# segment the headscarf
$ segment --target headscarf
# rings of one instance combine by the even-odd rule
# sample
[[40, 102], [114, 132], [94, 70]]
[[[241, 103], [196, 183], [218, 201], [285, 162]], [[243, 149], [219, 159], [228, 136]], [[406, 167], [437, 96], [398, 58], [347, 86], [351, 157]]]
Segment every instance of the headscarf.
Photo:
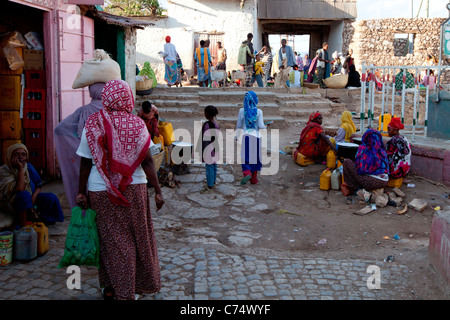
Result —
[[311, 123], [311, 122], [315, 122], [313, 120], [317, 119], [320, 115], [321, 117], [321, 113], [317, 111], [311, 114], [307, 123], [307, 125]]
[[352, 115], [351, 112], [347, 111], [344, 111], [341, 117], [341, 123], [342, 123], [340, 127], [344, 129], [346, 133], [345, 134], [345, 141], [350, 142], [350, 138], [356, 131], [356, 127], [352, 119]]
[[90, 116], [86, 123], [86, 136], [97, 170], [104, 180], [109, 198], [115, 205], [130, 206], [129, 202], [124, 198], [123, 193], [133, 180], [132, 175], [145, 158], [150, 145], [150, 136], [143, 120], [132, 113], [135, 104], [131, 89], [127, 82], [120, 80], [112, 80], [105, 85], [102, 94], [102, 103], [104, 108], [100, 111]]
[[404, 125], [401, 121], [400, 118], [393, 116], [391, 119], [390, 124], [389, 122], [388, 126], [394, 129], [396, 129], [400, 130], [404, 129]]
[[[13, 191], [15, 187], [18, 174], [18, 169], [12, 166], [12, 156], [14, 152], [19, 149], [25, 150], [27, 154], [27, 160], [29, 154], [26, 146], [20, 142], [9, 147], [6, 152], [6, 163], [0, 167], [0, 202], [3, 206], [3, 204], [9, 202], [13, 199]], [[28, 171], [27, 165], [26, 163], [24, 168], [25, 176], [25, 189], [31, 193], [30, 179]]]
[[250, 129], [254, 129], [255, 127], [256, 122], [257, 118], [257, 110], [258, 98], [255, 92], [251, 91], [249, 91], [245, 94], [243, 103], [244, 105], [244, 116], [246, 128]]
[[361, 144], [358, 149], [355, 160], [355, 164], [357, 168], [360, 175], [368, 174], [372, 175], [389, 174], [389, 167], [387, 155], [383, 142], [382, 137], [379, 131], [372, 129], [367, 129], [363, 136]]
[[170, 36], [166, 36], [165, 39], [166, 43], [170, 43], [171, 41], [171, 37]]
[[317, 111], [311, 114], [307, 123], [306, 124], [305, 128], [301, 131], [300, 137], [300, 141], [299, 145], [306, 139], [310, 130], [316, 128], [317, 131], [317, 128], [319, 132], [323, 132], [322, 126], [313, 120], [317, 119], [320, 115], [321, 117], [321, 113]]
[[139, 76], [146, 76], [150, 79], [153, 80], [152, 87], [156, 87], [157, 85], [157, 81], [156, 76], [153, 69], [151, 68], [151, 64], [147, 61], [143, 63], [145, 64], [144, 65], [142, 69], [139, 73]]

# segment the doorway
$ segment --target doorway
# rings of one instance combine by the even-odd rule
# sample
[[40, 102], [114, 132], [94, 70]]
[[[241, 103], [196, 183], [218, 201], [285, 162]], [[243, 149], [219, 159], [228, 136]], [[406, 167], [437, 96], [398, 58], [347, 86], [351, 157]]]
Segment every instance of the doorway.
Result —
[[304, 57], [305, 54], [309, 54], [310, 50], [310, 44], [311, 38], [309, 34], [305, 35], [288, 35], [276, 34], [272, 34], [268, 36], [269, 44], [271, 48], [271, 52], [275, 55], [281, 46], [281, 39], [287, 39], [287, 45], [291, 46], [296, 53], [301, 57]]
[[203, 40], [205, 41], [208, 40], [210, 41], [209, 49], [211, 56], [212, 64], [214, 67], [217, 63], [218, 56], [217, 51], [217, 42], [221, 42], [224, 47], [226, 48], [226, 43], [225, 45], [223, 41], [224, 35], [223, 33], [216, 33], [212, 34], [206, 33], [195, 33], [194, 36], [194, 40], [193, 65], [194, 75], [197, 75], [197, 66], [195, 62], [195, 55], [196, 49], [200, 47], [200, 41]]

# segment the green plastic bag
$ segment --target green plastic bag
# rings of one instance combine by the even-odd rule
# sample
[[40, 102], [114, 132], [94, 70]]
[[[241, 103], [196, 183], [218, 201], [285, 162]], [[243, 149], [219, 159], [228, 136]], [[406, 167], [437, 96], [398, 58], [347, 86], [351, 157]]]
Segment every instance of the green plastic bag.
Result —
[[58, 268], [67, 267], [71, 265], [86, 266], [94, 266], [99, 268], [99, 258], [100, 260], [99, 244], [96, 221], [95, 222], [96, 212], [91, 209], [83, 210], [81, 207], [77, 206], [72, 209], [71, 218], [66, 238], [64, 254], [60, 261]]

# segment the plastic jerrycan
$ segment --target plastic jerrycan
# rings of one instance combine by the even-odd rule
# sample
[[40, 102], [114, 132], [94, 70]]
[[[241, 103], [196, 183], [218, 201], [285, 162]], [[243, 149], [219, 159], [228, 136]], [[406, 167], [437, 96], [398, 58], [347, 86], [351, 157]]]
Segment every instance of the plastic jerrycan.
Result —
[[340, 170], [339, 169], [335, 169], [331, 175], [331, 189], [336, 190], [340, 190], [340, 187], [342, 183], [342, 179]]
[[333, 150], [330, 150], [327, 154], [327, 167], [330, 169], [335, 169], [336, 167], [336, 156]]
[[320, 177], [320, 189], [323, 190], [329, 190], [331, 187], [331, 172], [327, 167], [322, 173]]
[[49, 242], [48, 229], [43, 222], [37, 222], [32, 224], [32, 226], [37, 234], [37, 254], [40, 256], [46, 253], [49, 249]]
[[20, 229], [14, 231], [14, 260], [16, 261], [27, 262], [32, 260], [37, 257], [37, 234], [32, 226], [28, 225]]

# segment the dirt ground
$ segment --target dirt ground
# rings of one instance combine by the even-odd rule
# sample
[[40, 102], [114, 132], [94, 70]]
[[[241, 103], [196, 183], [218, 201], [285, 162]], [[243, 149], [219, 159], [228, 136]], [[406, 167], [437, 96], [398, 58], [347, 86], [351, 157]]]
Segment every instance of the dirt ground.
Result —
[[[275, 252], [279, 256], [289, 256], [293, 257], [312, 256], [339, 259], [365, 259], [382, 261], [391, 255], [397, 263], [406, 265], [412, 270], [410, 278], [414, 279], [412, 287], [407, 289], [411, 292], [411, 299], [450, 299], [450, 288], [444, 284], [429, 262], [427, 256], [430, 233], [434, 210], [438, 206], [442, 209], [450, 207], [450, 188], [438, 183], [410, 174], [400, 189], [405, 193], [404, 203], [408, 203], [415, 198], [427, 201], [427, 208], [421, 212], [409, 208], [407, 212], [401, 215], [397, 214], [397, 208], [390, 206], [379, 208], [364, 216], [353, 214], [368, 205], [353, 195], [351, 204], [340, 191], [331, 190], [323, 191], [319, 189], [319, 176], [326, 167], [320, 164], [301, 167], [294, 163], [290, 155], [279, 153], [279, 172], [272, 176], [259, 176], [259, 184], [241, 187], [238, 182], [242, 177], [240, 165], [221, 165], [223, 169], [235, 176], [233, 186], [248, 190], [247, 196], [254, 199], [250, 205], [266, 204], [262, 209], [255, 212], [246, 211], [244, 216], [252, 221], [243, 231], [258, 235], [252, 243], [244, 249], [228, 241], [234, 220], [228, 218], [234, 213], [227, 204], [218, 209], [223, 220], [213, 222], [202, 220], [193, 220], [160, 230], [159, 235], [162, 241], [170, 242], [176, 245], [184, 237], [190, 237], [188, 230], [196, 228], [218, 233], [217, 240], [222, 246], [234, 252], [243, 251], [259, 254], [270, 254]], [[280, 150], [298, 140], [302, 125], [292, 125], [280, 131]], [[176, 193], [167, 200], [168, 205], [180, 196]], [[393, 238], [397, 233], [399, 240]], [[161, 220], [166, 212], [162, 211]], [[386, 188], [386, 193], [393, 188]]]

